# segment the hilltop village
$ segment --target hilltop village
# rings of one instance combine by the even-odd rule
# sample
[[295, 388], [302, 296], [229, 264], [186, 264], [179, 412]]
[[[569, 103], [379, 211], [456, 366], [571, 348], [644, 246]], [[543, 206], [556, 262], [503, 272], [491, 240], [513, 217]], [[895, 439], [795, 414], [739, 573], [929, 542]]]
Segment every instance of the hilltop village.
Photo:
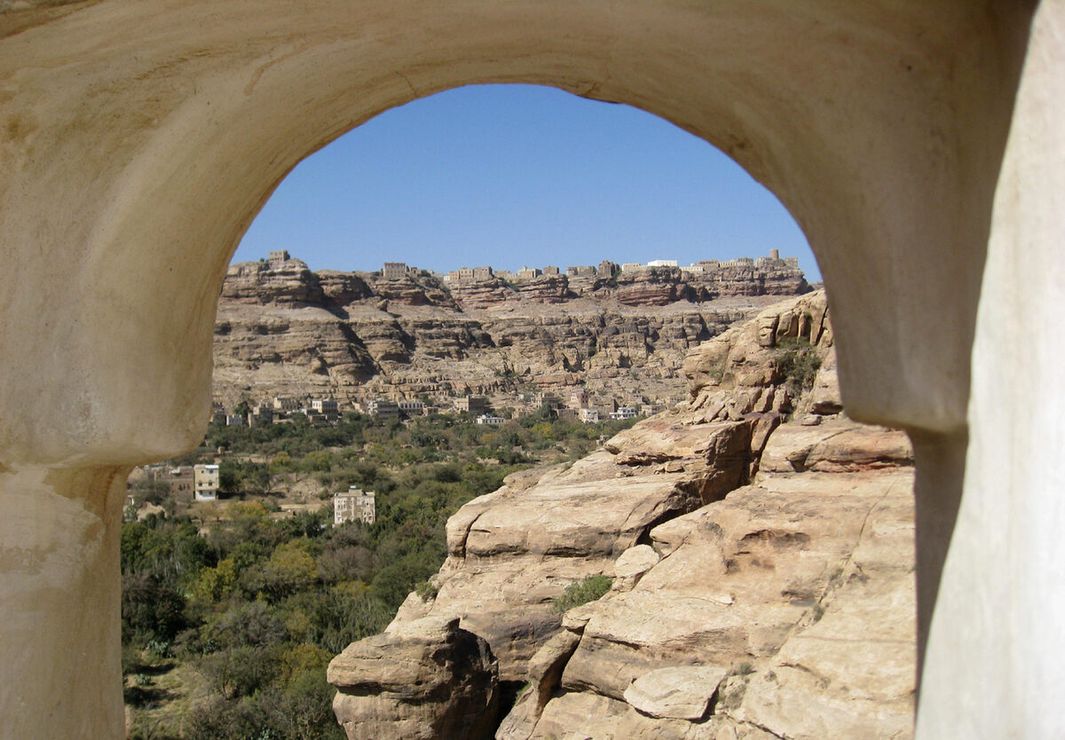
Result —
[[767, 256], [723, 261], [707, 260], [680, 267], [676, 260], [661, 259], [642, 264], [603, 261], [596, 265], [526, 267], [510, 272], [487, 266], [464, 267], [441, 274], [398, 262], [387, 262], [376, 272], [313, 271], [282, 249], [259, 261], [232, 265], [223, 287], [215, 330], [215, 418], [219, 423], [257, 425], [285, 423], [296, 413], [316, 424], [330, 424], [348, 410], [387, 419], [450, 413], [489, 425], [547, 407], [585, 422], [649, 415], [684, 400], [684, 388], [678, 372], [685, 352], [781, 297], [811, 290], [794, 257], [782, 258], [774, 248]]

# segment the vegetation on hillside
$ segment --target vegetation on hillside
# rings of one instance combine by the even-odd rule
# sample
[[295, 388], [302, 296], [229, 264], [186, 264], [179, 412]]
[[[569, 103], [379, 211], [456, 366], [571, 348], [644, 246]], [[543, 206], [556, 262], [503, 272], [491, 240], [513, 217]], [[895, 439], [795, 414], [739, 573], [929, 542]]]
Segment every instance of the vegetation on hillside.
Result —
[[[351, 642], [379, 632], [414, 588], [426, 599], [434, 595], [428, 582], [446, 555], [444, 523], [449, 516], [470, 499], [498, 488], [506, 474], [536, 462], [578, 458], [631, 421], [586, 425], [539, 416], [488, 428], [446, 417], [416, 419], [408, 424], [384, 425], [354, 414], [333, 428], [296, 424], [256, 428], [211, 427], [205, 446], [181, 462], [207, 461], [222, 447], [221, 478], [228, 500], [204, 506], [177, 507], [157, 484], [138, 483], [132, 493], [183, 515], [126, 523], [122, 530], [123, 636], [127, 702], [132, 708], [132, 737], [243, 738], [342, 738], [329, 706], [333, 692], [324, 679], [327, 662]], [[278, 512], [276, 490], [296, 475], [316, 479], [325, 496], [354, 484], [377, 493], [377, 519], [373, 525], [353, 523], [332, 527], [332, 509], [327, 505], [316, 511]]]

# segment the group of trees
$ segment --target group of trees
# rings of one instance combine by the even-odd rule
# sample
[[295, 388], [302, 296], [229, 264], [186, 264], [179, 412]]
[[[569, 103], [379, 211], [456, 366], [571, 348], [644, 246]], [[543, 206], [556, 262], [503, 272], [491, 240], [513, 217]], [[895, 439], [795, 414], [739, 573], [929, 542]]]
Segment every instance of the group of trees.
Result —
[[[493, 428], [434, 420], [386, 427], [356, 416], [335, 427], [303, 427], [304, 437], [290, 430], [212, 428], [209, 442], [270, 462], [222, 461], [223, 488], [245, 498], [223, 502], [209, 521], [154, 516], [124, 525], [122, 534], [123, 624], [128, 703], [134, 706], [133, 737], [245, 738], [342, 737], [329, 706], [333, 692], [324, 679], [326, 663], [349, 643], [381, 631], [411, 590], [428, 595], [425, 581], [438, 570], [446, 554], [444, 523], [464, 502], [500, 487], [504, 476], [547, 451], [574, 457], [610, 428], [536, 420]], [[265, 494], [285, 471], [309, 472], [329, 491], [356, 485], [377, 492], [377, 520], [372, 526], [354, 523], [331, 527], [332, 508], [284, 516]], [[151, 674], [177, 666], [194, 670], [208, 693], [179, 715], [136, 711], [159, 703]], [[496, 452], [507, 448], [521, 456], [522, 463], [502, 464]]]

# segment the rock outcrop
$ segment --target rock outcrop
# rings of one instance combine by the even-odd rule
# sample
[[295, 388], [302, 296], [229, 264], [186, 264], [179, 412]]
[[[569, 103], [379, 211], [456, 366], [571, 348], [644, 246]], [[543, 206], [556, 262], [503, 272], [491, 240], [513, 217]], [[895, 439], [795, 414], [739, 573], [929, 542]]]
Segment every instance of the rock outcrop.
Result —
[[[912, 731], [915, 650], [913, 560], [912, 451], [903, 433], [857, 424], [842, 414], [832, 355], [832, 334], [823, 293], [784, 302], [699, 347], [684, 364], [691, 400], [681, 408], [637, 424], [570, 468], [529, 471], [510, 477], [502, 489], [469, 503], [448, 521], [449, 558], [434, 580], [439, 594], [427, 603], [412, 593], [396, 616], [394, 626], [427, 617], [460, 618], [463, 627], [485, 638], [498, 658], [501, 685], [526, 686], [498, 730], [498, 738], [562, 737], [733, 738], [907, 737]], [[614, 578], [606, 596], [560, 614], [553, 606], [565, 587], [594, 574]]]
[[215, 328], [214, 358], [216, 399], [230, 406], [244, 398], [254, 401], [277, 395], [327, 394], [352, 400], [380, 395], [410, 398], [470, 392], [512, 398], [521, 390], [561, 391], [580, 382], [594, 395], [671, 405], [683, 399], [685, 385], [678, 371], [686, 352], [782, 295], [808, 290], [800, 271], [788, 268], [788, 280], [765, 280], [772, 271], [738, 275], [725, 286], [697, 288], [674, 267], [626, 273], [610, 280], [551, 275], [511, 284], [497, 277], [447, 286], [430, 274], [416, 271], [388, 279], [377, 273], [312, 272], [298, 259], [280, 261], [236, 264], [230, 267], [222, 291]]
[[384, 633], [353, 643], [329, 664], [328, 680], [339, 689], [333, 703], [334, 712], [349, 738], [363, 740], [433, 740], [446, 737], [491, 738], [498, 721], [498, 695], [496, 661], [483, 639], [459, 627], [459, 619], [428, 618], [409, 622], [395, 623]]

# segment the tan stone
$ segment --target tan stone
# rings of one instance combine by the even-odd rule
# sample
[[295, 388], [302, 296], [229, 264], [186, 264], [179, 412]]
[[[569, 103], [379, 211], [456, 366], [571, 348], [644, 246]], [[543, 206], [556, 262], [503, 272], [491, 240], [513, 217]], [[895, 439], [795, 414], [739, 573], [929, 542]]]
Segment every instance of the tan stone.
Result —
[[351, 644], [329, 664], [327, 678], [339, 690], [332, 704], [338, 719], [350, 740], [404, 740], [408, 738], [471, 737], [489, 737], [497, 723], [498, 695], [496, 662], [484, 639], [459, 628], [458, 618], [428, 618], [391, 625], [386, 632]]
[[719, 685], [729, 672], [727, 668], [711, 666], [681, 666], [655, 669], [637, 678], [624, 692], [624, 700], [641, 713], [652, 717], [668, 719], [701, 720], [708, 712], [711, 701], [715, 695]]

